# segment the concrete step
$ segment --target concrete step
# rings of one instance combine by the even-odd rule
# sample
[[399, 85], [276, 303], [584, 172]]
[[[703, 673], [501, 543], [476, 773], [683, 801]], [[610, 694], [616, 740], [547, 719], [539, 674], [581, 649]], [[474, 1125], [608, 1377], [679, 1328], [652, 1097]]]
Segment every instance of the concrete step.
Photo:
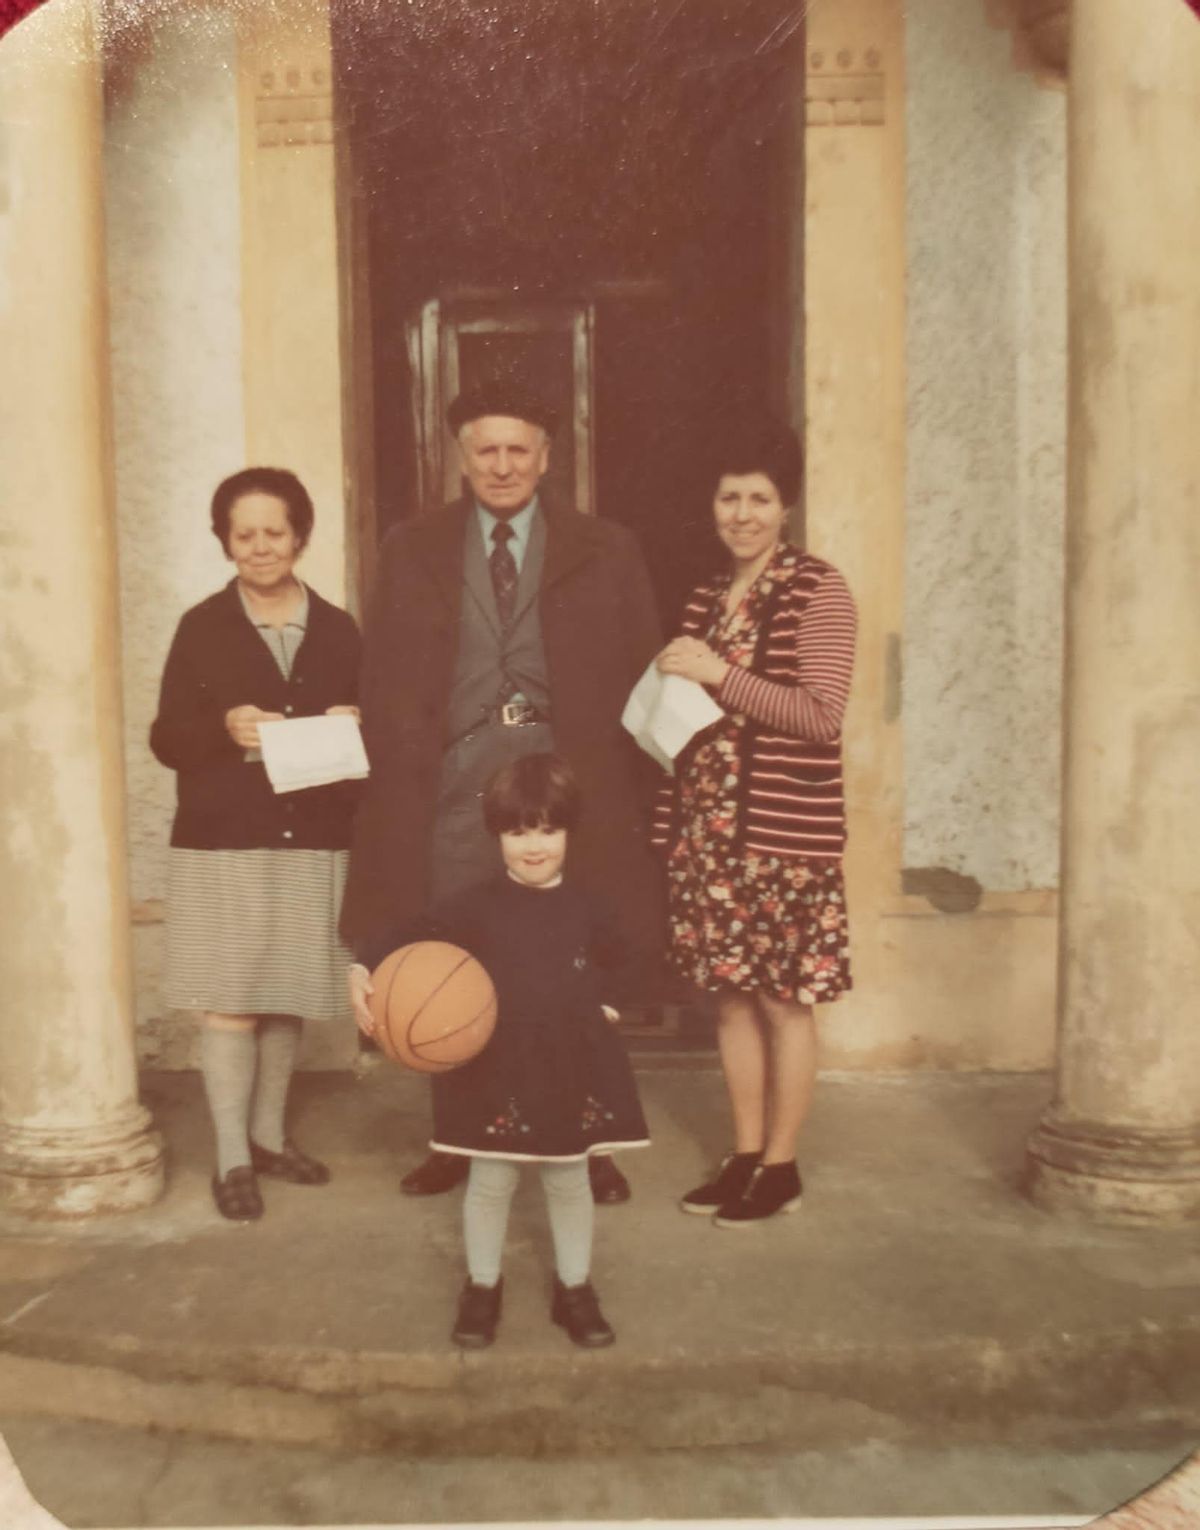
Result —
[[1142, 1492], [1189, 1453], [1188, 1439], [1144, 1436], [1124, 1443], [955, 1444], [935, 1439], [898, 1443], [876, 1437], [834, 1449], [797, 1442], [778, 1450], [738, 1448], [578, 1455], [551, 1458], [360, 1454], [315, 1448], [213, 1441], [194, 1436], [0, 1415], [0, 1429], [36, 1499], [66, 1524], [139, 1530], [171, 1526], [391, 1524], [673, 1520], [687, 1523], [783, 1517], [789, 1521], [834, 1517], [860, 1524], [868, 1516], [940, 1516], [956, 1528], [977, 1515], [1007, 1526], [1030, 1515], [1057, 1526], [1096, 1516]]
[[0, 1361], [0, 1408], [15, 1413], [192, 1432], [234, 1440], [318, 1445], [326, 1449], [449, 1455], [542, 1455], [715, 1447], [779, 1447], [801, 1438], [813, 1445], [843, 1446], [880, 1433], [899, 1440], [939, 1428], [956, 1440], [1045, 1440], [1069, 1418], [1071, 1439], [1135, 1437], [1148, 1428], [1200, 1438], [1200, 1333], [1191, 1325], [1156, 1334], [1150, 1343], [1131, 1331], [1008, 1350], [995, 1341], [876, 1350], [866, 1347], [821, 1350], [783, 1344], [774, 1355], [722, 1356], [663, 1364], [659, 1359], [611, 1361], [595, 1356], [466, 1356], [447, 1365], [430, 1357], [364, 1351], [353, 1355], [317, 1350], [143, 1348], [114, 1341], [107, 1364], [76, 1355], [54, 1360], [7, 1350]]
[[866, 1438], [908, 1439], [934, 1428], [957, 1440], [1045, 1438], [1047, 1428], [1131, 1434], [1150, 1427], [1200, 1435], [1200, 1252], [1193, 1229], [1122, 1231], [1051, 1221], [1016, 1193], [1024, 1140], [1046, 1097], [1042, 1078], [827, 1079], [806, 1140], [806, 1204], [798, 1216], [727, 1234], [673, 1206], [724, 1147], [722, 1082], [713, 1072], [655, 1070], [641, 1078], [656, 1148], [627, 1159], [634, 1201], [598, 1212], [594, 1277], [620, 1341], [611, 1351], [578, 1352], [548, 1320], [549, 1249], [535, 1178], [519, 1191], [509, 1238], [504, 1322], [493, 1350], [464, 1355], [447, 1342], [461, 1270], [458, 1194], [415, 1202], [397, 1195], [397, 1174], [420, 1153], [426, 1103], [419, 1083], [395, 1072], [302, 1079], [295, 1134], [335, 1169], [329, 1188], [266, 1184], [268, 1216], [247, 1227], [219, 1222], [208, 1199], [207, 1124], [195, 1078], [160, 1075], [146, 1090], [173, 1149], [170, 1189], [159, 1207], [102, 1226], [45, 1230], [10, 1225], [0, 1271], [0, 1411], [331, 1449], [462, 1457], [807, 1445], [847, 1446]]

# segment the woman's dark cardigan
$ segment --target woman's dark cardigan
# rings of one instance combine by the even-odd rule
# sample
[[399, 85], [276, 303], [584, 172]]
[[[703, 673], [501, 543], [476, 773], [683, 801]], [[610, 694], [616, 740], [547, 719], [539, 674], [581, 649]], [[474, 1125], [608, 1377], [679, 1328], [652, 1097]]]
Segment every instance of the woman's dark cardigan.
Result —
[[224, 727], [228, 710], [246, 703], [290, 717], [320, 715], [331, 706], [356, 704], [361, 641], [354, 619], [310, 590], [307, 626], [288, 679], [284, 678], [267, 644], [247, 616], [233, 579], [225, 588], [183, 614], [164, 668], [157, 716], [150, 730], [150, 746], [159, 761], [177, 772], [177, 809], [171, 837], [171, 846], [198, 849], [347, 849], [359, 783], [345, 782], [275, 795], [260, 761], [249, 761]]

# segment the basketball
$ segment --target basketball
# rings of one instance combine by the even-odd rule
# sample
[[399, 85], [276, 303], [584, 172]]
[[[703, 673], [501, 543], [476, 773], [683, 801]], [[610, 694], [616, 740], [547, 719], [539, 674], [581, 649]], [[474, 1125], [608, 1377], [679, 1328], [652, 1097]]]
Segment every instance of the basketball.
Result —
[[388, 1058], [418, 1072], [433, 1073], [446, 1072], [475, 1058], [489, 1041], [496, 1021], [497, 1003], [494, 987], [483, 966], [465, 950], [443, 941], [423, 941], [404, 946], [387, 955], [372, 975], [374, 992], [369, 1001], [380, 1048]]

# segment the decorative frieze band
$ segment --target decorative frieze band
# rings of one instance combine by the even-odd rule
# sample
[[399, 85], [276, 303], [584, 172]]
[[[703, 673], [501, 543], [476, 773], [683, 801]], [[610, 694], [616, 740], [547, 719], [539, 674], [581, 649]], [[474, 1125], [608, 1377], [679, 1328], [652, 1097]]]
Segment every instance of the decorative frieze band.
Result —
[[859, 51], [844, 47], [835, 51], [822, 48], [811, 49], [808, 55], [806, 75], [806, 121], [808, 126], [881, 125], [885, 122], [885, 81], [880, 50], [870, 47]]
[[332, 143], [332, 94], [329, 70], [323, 66], [306, 67], [290, 66], [284, 68], [264, 70], [259, 76], [255, 102], [257, 144], [264, 148], [307, 146]]

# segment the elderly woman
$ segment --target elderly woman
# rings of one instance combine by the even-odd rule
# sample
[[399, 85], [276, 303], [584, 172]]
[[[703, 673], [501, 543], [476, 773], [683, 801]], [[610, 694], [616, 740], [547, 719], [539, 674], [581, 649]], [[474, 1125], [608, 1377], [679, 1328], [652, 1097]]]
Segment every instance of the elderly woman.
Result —
[[717, 1227], [742, 1227], [799, 1206], [802, 1186], [795, 1160], [797, 1138], [811, 1100], [818, 1065], [814, 1005], [835, 1000], [851, 986], [841, 857], [845, 839], [840, 740], [854, 649], [856, 618], [853, 601], [838, 570], [787, 541], [788, 515], [800, 486], [801, 452], [792, 430], [762, 422], [730, 433], [712, 452], [715, 530], [729, 557], [725, 573], [691, 592], [682, 631], [657, 657], [659, 671], [692, 679], [708, 687], [726, 716], [696, 737], [676, 762], [676, 777], [660, 792], [654, 838], [667, 852], [672, 966], [693, 984], [716, 995], [719, 1051], [732, 1109], [734, 1144], [714, 1178], [682, 1197], [683, 1211], [714, 1216]]
[[328, 1168], [299, 1150], [284, 1132], [285, 1103], [303, 1021], [345, 1018], [344, 971], [349, 955], [336, 939], [336, 922], [345, 875], [356, 786], [348, 781], [275, 795], [261, 762], [258, 728], [264, 721], [356, 710], [360, 639], [353, 619], [297, 580], [293, 570], [311, 535], [315, 513], [309, 495], [292, 472], [250, 467], [219, 484], [211, 504], [212, 528], [237, 573], [224, 588], [184, 614], [168, 654], [150, 744], [158, 760], [177, 772], [177, 807], [169, 853], [166, 998], [169, 1006], [202, 1011], [202, 1070], [216, 1135], [217, 1167], [211, 1186], [218, 1211], [227, 1218], [245, 1220], [262, 1216], [259, 1174], [311, 1185], [327, 1181]]

